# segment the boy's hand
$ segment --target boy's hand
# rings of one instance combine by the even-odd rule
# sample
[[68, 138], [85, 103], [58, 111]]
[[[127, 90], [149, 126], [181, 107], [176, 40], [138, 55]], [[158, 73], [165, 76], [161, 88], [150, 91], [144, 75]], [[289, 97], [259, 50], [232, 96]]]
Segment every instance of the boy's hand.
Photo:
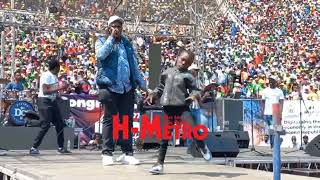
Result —
[[144, 92], [147, 92], [148, 90], [148, 89], [144, 87], [140, 87], [140, 90]]
[[201, 97], [200, 99], [200, 96], [196, 95], [193, 95], [188, 97], [184, 100], [188, 101], [191, 100], [192, 101], [196, 100], [200, 101]]
[[188, 101], [194, 101], [194, 97], [192, 96], [187, 97], [185, 100]]
[[152, 91], [152, 90], [145, 88], [140, 88], [141, 94], [146, 98]]
[[144, 99], [144, 103], [149, 104], [147, 105], [152, 105], [154, 103], [153, 100], [154, 102], [154, 98], [152, 94], [149, 94], [145, 100]]

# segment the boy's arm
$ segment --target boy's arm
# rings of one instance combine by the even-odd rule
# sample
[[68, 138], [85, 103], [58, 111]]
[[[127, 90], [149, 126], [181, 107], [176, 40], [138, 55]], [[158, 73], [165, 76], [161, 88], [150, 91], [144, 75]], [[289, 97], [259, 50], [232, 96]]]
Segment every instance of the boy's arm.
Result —
[[191, 97], [195, 97], [200, 98], [201, 96], [201, 89], [198, 88], [196, 83], [196, 79], [190, 74], [190, 76], [188, 76], [185, 80], [185, 82], [188, 90], [189, 89], [191, 91], [190, 94]]

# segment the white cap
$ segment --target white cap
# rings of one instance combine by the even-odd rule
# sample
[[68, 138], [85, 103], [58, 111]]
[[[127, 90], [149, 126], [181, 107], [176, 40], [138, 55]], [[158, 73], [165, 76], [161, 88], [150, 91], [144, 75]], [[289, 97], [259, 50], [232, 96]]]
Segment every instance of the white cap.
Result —
[[108, 26], [111, 26], [109, 25], [116, 21], [120, 21], [123, 25], [124, 21], [121, 17], [114, 15], [116, 16], [111, 16], [108, 21]]

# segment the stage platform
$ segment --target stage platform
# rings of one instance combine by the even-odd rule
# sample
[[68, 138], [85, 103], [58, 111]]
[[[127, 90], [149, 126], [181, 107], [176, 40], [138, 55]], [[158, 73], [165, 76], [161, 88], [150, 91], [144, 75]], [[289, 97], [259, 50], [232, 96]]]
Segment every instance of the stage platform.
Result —
[[[43, 150], [39, 156], [32, 156], [28, 155], [28, 151], [11, 151], [5, 156], [0, 156], [0, 180], [4, 179], [8, 179], [29, 180], [86, 180], [90, 179], [95, 180], [103, 180], [110, 179], [114, 180], [121, 179], [143, 180], [156, 179], [195, 179], [199, 180], [206, 179], [217, 179], [221, 180], [225, 179], [246, 180], [269, 180], [273, 179], [273, 175], [270, 171], [272, 167], [272, 151], [268, 148], [257, 148], [257, 152], [253, 152], [248, 149], [242, 149], [237, 158], [214, 158], [211, 162], [206, 162], [201, 159], [192, 157], [186, 153], [186, 148], [182, 147], [170, 147], [167, 156], [165, 167], [165, 174], [161, 175], [153, 175], [149, 174], [148, 170], [156, 160], [156, 150], [137, 152], [135, 156], [142, 161], [141, 165], [135, 166], [131, 166], [118, 164], [108, 167], [102, 167], [100, 151], [74, 150], [72, 155], [58, 155], [55, 151], [49, 150]], [[318, 174], [317, 165], [320, 161], [320, 157], [311, 157], [302, 151], [292, 152], [292, 150], [282, 150], [282, 154], [283, 172], [307, 175], [309, 171], [309, 175]], [[282, 173], [282, 180], [310, 180], [319, 178], [302, 176]], [[119, 156], [121, 152], [116, 152], [115, 157]]]

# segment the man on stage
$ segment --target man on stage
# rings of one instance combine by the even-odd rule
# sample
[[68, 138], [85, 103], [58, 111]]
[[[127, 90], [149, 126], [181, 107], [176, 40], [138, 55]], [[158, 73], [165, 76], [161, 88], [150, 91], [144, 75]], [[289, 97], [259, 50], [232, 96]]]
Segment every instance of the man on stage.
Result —
[[[134, 92], [137, 86], [142, 90], [146, 91], [146, 86], [140, 71], [139, 72], [136, 54], [130, 41], [122, 33], [124, 20], [117, 16], [112, 16], [108, 21], [107, 37], [101, 37], [97, 40], [95, 45], [98, 71], [97, 74], [96, 81], [99, 88], [99, 100], [105, 106], [104, 113], [103, 128], [104, 148], [102, 151], [103, 160], [102, 161], [103, 166], [111, 165], [114, 163], [113, 156], [114, 147], [113, 130], [113, 115], [119, 115], [120, 122], [123, 115], [128, 115], [129, 119], [129, 130], [133, 126], [134, 96]], [[121, 147], [123, 154], [116, 161], [121, 161], [126, 164], [130, 164], [134, 165], [139, 164], [139, 160], [133, 157], [132, 138], [132, 133], [129, 131], [129, 139], [122, 140]], [[121, 137], [121, 131], [120, 133], [120, 139]]]
[[58, 152], [62, 154], [72, 153], [64, 148], [64, 134], [63, 129], [65, 125], [61, 116], [57, 101], [58, 96], [58, 92], [67, 88], [69, 84], [63, 83], [59, 84], [58, 78], [57, 77], [60, 70], [60, 65], [58, 60], [50, 60], [48, 63], [48, 70], [41, 75], [40, 80], [40, 86], [38, 98], [38, 107], [41, 124], [41, 129], [38, 135], [35, 140], [30, 152], [31, 155], [36, 155], [40, 153], [38, 149], [44, 137], [48, 131], [50, 127], [50, 123], [53, 123], [56, 129], [57, 134]]
[[274, 122], [273, 121], [273, 104], [275, 104], [279, 103], [281, 108], [280, 107], [281, 111], [279, 112], [282, 112], [283, 103], [284, 99], [284, 95], [282, 90], [278, 88], [278, 84], [276, 78], [274, 77], [270, 77], [269, 80], [269, 87], [268, 87], [263, 91], [262, 95], [263, 103], [263, 107], [264, 117], [267, 124], [267, 128], [266, 130], [270, 138], [270, 147], [273, 148], [274, 142], [273, 134], [268, 133], [269, 129], [273, 129]]

